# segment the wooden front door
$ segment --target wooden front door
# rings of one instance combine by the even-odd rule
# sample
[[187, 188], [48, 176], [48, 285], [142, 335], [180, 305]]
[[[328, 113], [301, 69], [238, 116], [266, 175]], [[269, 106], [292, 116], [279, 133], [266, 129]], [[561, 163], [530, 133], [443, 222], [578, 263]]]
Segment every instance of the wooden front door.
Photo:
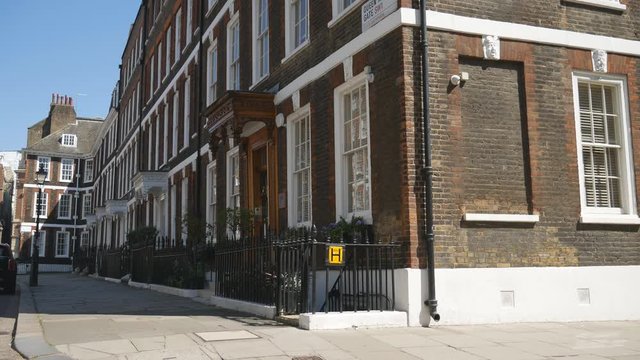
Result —
[[266, 128], [249, 137], [249, 156], [248, 160], [249, 176], [248, 188], [249, 192], [249, 207], [252, 211], [254, 215], [253, 220], [253, 232], [256, 237], [262, 238], [269, 234], [277, 231], [277, 223], [275, 214], [277, 211], [277, 200], [275, 184], [275, 161], [273, 143], [268, 138]]

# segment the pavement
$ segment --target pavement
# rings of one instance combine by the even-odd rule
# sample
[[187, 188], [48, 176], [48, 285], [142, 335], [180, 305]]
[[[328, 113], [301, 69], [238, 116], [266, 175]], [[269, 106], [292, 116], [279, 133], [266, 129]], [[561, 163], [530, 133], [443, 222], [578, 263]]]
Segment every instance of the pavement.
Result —
[[19, 306], [20, 292], [18, 288], [15, 295], [4, 294], [0, 294], [0, 360], [8, 360], [23, 359], [20, 355], [11, 348], [13, 333]]
[[544, 359], [583, 360], [623, 360], [640, 359], [640, 322], [554, 323], [539, 323], [469, 326], [434, 326], [429, 328], [359, 329], [335, 331], [306, 331], [268, 320], [204, 305], [191, 300], [72, 274], [42, 275], [37, 289], [23, 285], [15, 346], [28, 359], [199, 359], [326, 360], [359, 359], [378, 360], [430, 359], [461, 360], [489, 359], [530, 360]]

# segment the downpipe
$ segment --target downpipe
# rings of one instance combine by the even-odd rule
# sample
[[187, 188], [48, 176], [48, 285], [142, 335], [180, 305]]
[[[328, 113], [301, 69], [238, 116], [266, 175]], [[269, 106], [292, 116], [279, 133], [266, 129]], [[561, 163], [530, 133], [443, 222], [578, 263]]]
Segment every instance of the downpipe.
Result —
[[435, 262], [434, 247], [435, 238], [434, 231], [433, 200], [433, 176], [431, 142], [431, 130], [429, 105], [428, 46], [426, 10], [426, 0], [420, 0], [421, 35], [421, 39], [420, 43], [422, 55], [422, 78], [423, 90], [422, 95], [423, 115], [424, 143], [425, 164], [422, 170], [425, 177], [425, 199], [426, 221], [426, 243], [427, 265], [428, 299], [423, 302], [429, 309], [430, 316], [437, 322], [441, 319], [437, 309], [438, 301], [436, 300], [435, 277], [435, 273], [434, 260]]

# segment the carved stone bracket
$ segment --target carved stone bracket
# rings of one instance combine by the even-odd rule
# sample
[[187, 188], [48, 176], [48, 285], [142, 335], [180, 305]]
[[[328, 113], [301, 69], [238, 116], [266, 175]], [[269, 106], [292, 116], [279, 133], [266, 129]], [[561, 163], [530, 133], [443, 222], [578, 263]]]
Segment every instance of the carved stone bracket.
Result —
[[482, 40], [483, 49], [483, 53], [484, 59], [495, 60], [500, 60], [500, 37], [493, 35], [483, 35]]
[[601, 49], [597, 49], [591, 51], [592, 59], [593, 72], [598, 72], [607, 73], [608, 69], [608, 55], [606, 51]]

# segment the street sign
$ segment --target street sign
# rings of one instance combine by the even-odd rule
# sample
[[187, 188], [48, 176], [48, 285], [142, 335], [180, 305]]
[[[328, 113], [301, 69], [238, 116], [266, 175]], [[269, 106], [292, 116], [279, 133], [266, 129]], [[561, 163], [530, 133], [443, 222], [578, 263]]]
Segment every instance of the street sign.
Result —
[[391, 14], [397, 9], [398, 5], [398, 0], [370, 0], [363, 4], [361, 10], [362, 32], [364, 32]]
[[329, 245], [328, 248], [328, 253], [327, 262], [329, 265], [336, 266], [340, 266], [344, 265], [344, 246], [338, 245]]

